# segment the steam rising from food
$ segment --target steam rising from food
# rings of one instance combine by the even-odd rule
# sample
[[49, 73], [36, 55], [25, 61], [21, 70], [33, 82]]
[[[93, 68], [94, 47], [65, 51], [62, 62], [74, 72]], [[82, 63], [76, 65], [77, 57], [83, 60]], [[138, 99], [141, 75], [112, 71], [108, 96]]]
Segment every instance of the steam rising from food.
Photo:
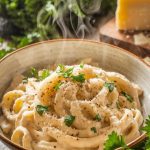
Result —
[[[54, 31], [59, 35], [61, 33], [63, 38], [74, 38], [72, 37], [80, 38], [84, 38], [86, 34], [92, 34], [92, 32], [94, 29], [94, 28], [91, 23], [91, 15], [87, 16], [86, 17], [83, 11], [82, 11], [84, 3], [88, 7], [83, 9], [89, 14], [94, 13], [98, 11], [100, 11], [101, 1], [89, 1], [93, 3], [87, 3], [89, 2], [85, 0], [77, 2], [76, 0], [67, 0], [66, 2], [64, 1], [58, 2], [54, 2], [54, 5], [50, 2], [47, 3], [46, 6], [43, 7], [38, 14], [37, 19], [37, 25], [43, 35], [48, 39], [49, 39], [49, 35], [51, 32], [52, 31], [53, 33], [54, 25], [58, 31]], [[69, 11], [66, 10], [68, 9]], [[48, 34], [46, 33], [49, 32]], [[57, 11], [56, 9], [57, 7]]]
[[[4, 1], [0, 1], [0, 20], [4, 20], [0, 25], [0, 35], [4, 36], [5, 40], [0, 38], [0, 45], [4, 43], [6, 39], [10, 39], [6, 43], [4, 48], [0, 46], [1, 51], [0, 52], [0, 58], [4, 57], [7, 54], [16, 49], [23, 47], [32, 43], [38, 42], [43, 40], [61, 38], [91, 38], [91, 35], [96, 34], [95, 25], [97, 25], [97, 20], [100, 20], [111, 11], [115, 10], [116, 4], [116, 0], [103, 0], [101, 6], [101, 0], [41, 0], [32, 0], [32, 4], [29, 0], [21, 1], [14, 1], [6, 0]], [[97, 34], [93, 39], [99, 40], [98, 31]]]

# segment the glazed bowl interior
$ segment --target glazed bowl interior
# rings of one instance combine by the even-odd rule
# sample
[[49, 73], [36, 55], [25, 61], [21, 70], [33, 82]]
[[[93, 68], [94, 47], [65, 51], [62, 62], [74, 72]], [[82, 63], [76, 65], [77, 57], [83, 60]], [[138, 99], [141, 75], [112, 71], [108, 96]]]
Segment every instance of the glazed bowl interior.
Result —
[[[150, 93], [149, 95], [150, 87], [150, 67], [145, 64], [139, 59], [135, 56], [119, 48], [106, 44], [102, 43], [83, 40], [57, 40], [53, 41], [48, 41], [35, 44], [26, 47], [18, 50], [12, 53], [0, 61], [0, 94], [1, 98], [3, 94], [8, 87], [12, 79], [16, 74], [25, 72], [27, 70], [31, 67], [41, 67], [49, 65], [57, 64], [61, 63], [66, 64], [71, 64], [75, 62], [86, 58], [90, 58], [94, 61], [98, 62], [99, 66], [103, 69], [110, 71], [118, 72], [126, 76], [130, 80], [138, 84], [144, 91], [144, 95], [142, 99], [143, 112], [145, 119], [149, 113], [150, 115], [150, 108], [149, 110], [150, 102]], [[132, 145], [143, 139], [143, 135], [129, 144]], [[8, 140], [2, 138], [2, 133], [0, 137], [8, 143]], [[9, 143], [10, 145], [10, 140]]]

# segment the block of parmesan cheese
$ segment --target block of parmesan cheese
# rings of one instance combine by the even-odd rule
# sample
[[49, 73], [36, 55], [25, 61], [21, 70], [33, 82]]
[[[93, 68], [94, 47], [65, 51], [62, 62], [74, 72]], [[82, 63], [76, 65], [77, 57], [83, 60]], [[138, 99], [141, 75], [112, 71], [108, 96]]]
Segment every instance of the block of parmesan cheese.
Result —
[[150, 30], [150, 0], [118, 0], [118, 4], [116, 14], [116, 21], [117, 29], [122, 30]]

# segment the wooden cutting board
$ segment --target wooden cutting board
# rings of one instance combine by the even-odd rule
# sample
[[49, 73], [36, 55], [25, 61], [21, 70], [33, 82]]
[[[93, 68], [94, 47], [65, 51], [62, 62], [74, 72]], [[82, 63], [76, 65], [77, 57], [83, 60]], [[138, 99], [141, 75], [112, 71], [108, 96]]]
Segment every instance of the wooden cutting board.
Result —
[[141, 45], [143, 46], [135, 45], [134, 43], [134, 39], [133, 37], [135, 33], [133, 32], [128, 33], [124, 33], [120, 31], [119, 32], [116, 28], [115, 21], [115, 19], [113, 18], [100, 28], [100, 40], [104, 42], [112, 44], [123, 48], [143, 58], [147, 56], [150, 56], [150, 45]]

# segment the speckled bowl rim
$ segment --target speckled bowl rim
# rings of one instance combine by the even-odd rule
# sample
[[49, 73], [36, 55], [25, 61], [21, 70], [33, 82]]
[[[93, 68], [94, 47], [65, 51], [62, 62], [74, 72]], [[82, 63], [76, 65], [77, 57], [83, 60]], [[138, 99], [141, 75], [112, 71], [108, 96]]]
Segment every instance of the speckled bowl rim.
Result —
[[[56, 39], [54, 40], [48, 40], [35, 43], [29, 45], [22, 48], [16, 50], [10, 53], [5, 56], [0, 60], [0, 64], [6, 59], [8, 58], [15, 53], [16, 53], [23, 50], [33, 46], [42, 44], [47, 43], [57, 42], [74, 41], [87, 42], [91, 43], [100, 44], [115, 48], [124, 52], [141, 61], [141, 63], [142, 63], [150, 68], [150, 65], [146, 63], [145, 63], [143, 59], [128, 51], [122, 48], [106, 43], [97, 41], [90, 40], [84, 39]], [[9, 144], [9, 145], [21, 150], [28, 150], [14, 143], [9, 139], [5, 136], [1, 134], [0, 135], [0, 140], [1, 140], [7, 144]], [[131, 142], [129, 143], [128, 144], [129, 147], [135, 146], [137, 144], [141, 142], [145, 139], [146, 139], [146, 134], [144, 133], [143, 132], [140, 136]]]

